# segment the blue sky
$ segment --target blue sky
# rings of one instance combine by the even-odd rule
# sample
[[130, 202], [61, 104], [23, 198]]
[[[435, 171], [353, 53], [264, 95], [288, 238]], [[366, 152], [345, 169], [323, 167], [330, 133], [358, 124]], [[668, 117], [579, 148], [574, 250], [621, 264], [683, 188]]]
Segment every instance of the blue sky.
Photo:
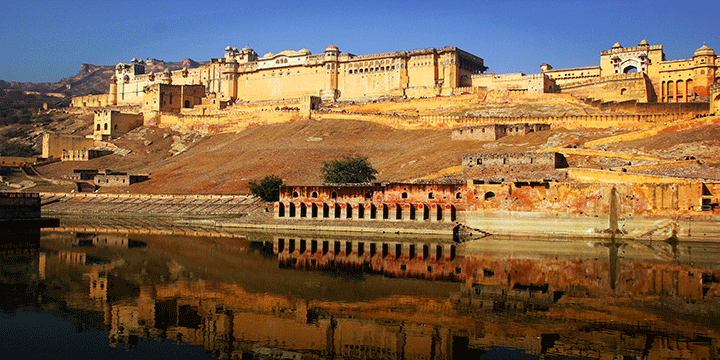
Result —
[[129, 61], [132, 57], [179, 61], [187, 57], [200, 62], [223, 56], [224, 46], [242, 47], [249, 44], [261, 56], [268, 52], [306, 48], [313, 53], [322, 52], [327, 45], [334, 44], [342, 51], [358, 55], [452, 45], [483, 58], [490, 72], [502, 73], [516, 72], [537, 73], [541, 63], [550, 63], [554, 68], [599, 65], [599, 51], [609, 49], [616, 41], [625, 46], [634, 46], [644, 38], [651, 44], [663, 44], [667, 59], [687, 59], [704, 43], [720, 52], [720, 0], [689, 1], [601, 0], [552, 1], [511, 0], [485, 1], [340, 1], [132, 1], [84, 1], [0, 0], [0, 79], [8, 81], [53, 82], [77, 74], [81, 64], [110, 65]]

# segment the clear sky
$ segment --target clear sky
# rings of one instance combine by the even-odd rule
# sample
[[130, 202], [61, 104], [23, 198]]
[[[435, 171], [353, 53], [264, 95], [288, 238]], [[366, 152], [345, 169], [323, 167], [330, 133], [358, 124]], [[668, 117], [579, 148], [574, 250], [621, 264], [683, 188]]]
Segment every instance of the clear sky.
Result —
[[662, 44], [668, 60], [690, 58], [695, 50], [705, 43], [720, 53], [720, 0], [655, 1], [635, 0], [544, 0], [446, 1], [442, 0], [400, 1], [336, 1], [314, 0], [278, 1], [142, 1], [0, 0], [0, 79], [8, 81], [39, 82], [54, 82], [77, 74], [81, 64], [110, 65], [129, 61], [132, 57], [179, 61], [187, 57], [199, 62], [221, 57], [227, 44], [239, 48], [249, 45], [261, 56], [268, 52], [306, 48], [313, 53], [321, 53], [329, 44], [335, 44], [341, 51], [358, 55], [433, 47], [456, 46], [484, 59], [489, 72], [500, 73], [518, 72], [538, 73], [543, 62], [557, 68], [599, 65], [599, 53], [618, 42], [624, 46], [634, 46], [645, 38], [651, 45]]

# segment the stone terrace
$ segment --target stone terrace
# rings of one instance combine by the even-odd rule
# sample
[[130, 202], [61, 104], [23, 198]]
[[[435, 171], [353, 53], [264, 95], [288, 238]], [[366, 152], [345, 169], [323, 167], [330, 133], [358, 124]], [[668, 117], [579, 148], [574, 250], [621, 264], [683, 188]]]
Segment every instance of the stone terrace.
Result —
[[79, 212], [87, 214], [97, 213], [102, 214], [127, 213], [138, 214], [169, 215], [241, 215], [264, 208], [268, 204], [256, 198], [245, 196], [220, 195], [214, 196], [192, 195], [188, 196], [178, 195], [94, 194], [87, 194], [41, 193], [43, 211], [51, 213], [75, 213]]

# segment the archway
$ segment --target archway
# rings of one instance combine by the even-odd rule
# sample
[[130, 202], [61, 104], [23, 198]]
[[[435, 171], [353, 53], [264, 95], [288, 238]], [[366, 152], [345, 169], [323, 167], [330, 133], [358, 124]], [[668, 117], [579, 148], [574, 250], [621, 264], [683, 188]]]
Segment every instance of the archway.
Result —
[[638, 71], [638, 70], [635, 66], [631, 65], [629, 65], [623, 69], [623, 73], [637, 73]]
[[185, 100], [184, 103], [184, 107], [186, 108], [190, 108], [190, 102], [189, 100]]

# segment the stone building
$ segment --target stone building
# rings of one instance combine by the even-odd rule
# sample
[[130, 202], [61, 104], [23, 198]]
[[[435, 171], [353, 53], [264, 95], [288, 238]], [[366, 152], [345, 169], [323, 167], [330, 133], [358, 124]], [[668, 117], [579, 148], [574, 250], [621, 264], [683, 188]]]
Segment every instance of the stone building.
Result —
[[114, 172], [107, 170], [101, 170], [98, 174], [94, 176], [93, 183], [98, 186], [127, 186], [136, 183], [144, 181], [150, 178], [148, 175], [130, 174], [123, 172]]
[[68, 179], [75, 181], [92, 181], [95, 186], [126, 186], [149, 179], [149, 175], [143, 174], [129, 174], [125, 172], [119, 172], [106, 169], [101, 170], [93, 169], [75, 169], [72, 174], [68, 175]]
[[468, 193], [464, 182], [449, 184], [412, 184], [400, 183], [353, 185], [293, 186], [281, 186], [279, 202], [275, 205], [275, 216], [279, 218], [334, 219], [402, 221], [456, 221], [456, 211], [466, 208]]
[[205, 98], [205, 86], [201, 85], [175, 85], [158, 83], [146, 86], [143, 91], [144, 92], [142, 108], [144, 112], [154, 111], [159, 112], [181, 113], [181, 109], [189, 109], [202, 103], [203, 98]]
[[143, 114], [136, 114], [122, 113], [119, 111], [104, 109], [95, 111], [94, 124], [94, 131], [93, 136], [95, 140], [101, 141], [106, 140], [120, 136], [134, 129], [143, 125]]
[[89, 150], [95, 146], [95, 142], [93, 139], [82, 136], [75, 135], [48, 133], [43, 134], [42, 149], [42, 158], [49, 158], [62, 159], [65, 152], [70, 153], [74, 151], [85, 151]]
[[709, 113], [712, 114], [720, 114], [720, 83], [714, 83], [710, 88], [710, 109]]
[[519, 123], [517, 124], [493, 124], [470, 126], [465, 126], [452, 129], [451, 136], [452, 140], [467, 140], [490, 141], [494, 141], [506, 136], [520, 136], [539, 131], [550, 130], [551, 124], [538, 124]]
[[469, 181], [484, 183], [523, 182], [543, 182], [564, 180], [567, 175], [563, 172], [558, 172], [556, 169], [569, 167], [565, 158], [561, 153], [500, 153], [484, 154], [463, 154], [462, 167], [463, 177]]
[[106, 155], [111, 154], [111, 151], [94, 149], [82, 150], [67, 150], [63, 149], [62, 154], [61, 161], [85, 161]]
[[306, 48], [298, 51], [286, 50], [275, 54], [269, 53], [260, 58], [249, 46], [242, 49], [227, 47], [223, 58], [214, 59], [198, 68], [173, 71], [167, 70], [161, 74], [145, 73], [145, 62], [134, 59], [128, 64], [122, 63], [118, 64], [110, 86], [109, 103], [114, 105], [139, 104], [144, 101], [143, 91], [148, 86], [157, 84], [188, 85], [203, 85], [207, 94], [213, 93], [222, 101], [257, 101], [291, 99], [307, 96], [319, 96], [326, 101], [397, 96], [431, 96], [443, 93], [452, 93], [455, 88], [472, 86], [472, 75], [480, 73], [486, 69], [481, 58], [451, 46], [438, 49], [433, 48], [356, 56], [342, 52], [332, 44], [321, 54], [311, 54]]
[[[709, 95], [709, 87], [720, 80], [718, 69], [720, 62], [713, 49], [705, 45], [696, 50], [690, 59], [666, 60], [662, 45], [651, 45], [644, 39], [637, 46], [624, 47], [618, 43], [613, 44], [612, 49], [601, 51], [600, 66], [560, 69], [554, 69], [545, 63], [541, 67], [542, 73], [553, 79], [562, 92], [576, 93], [580, 87], [600, 81], [612, 79], [616, 83], [621, 80], [625, 82], [614, 87], [605, 87], [601, 89], [594, 89], [592, 94], [584, 93], [578, 96], [590, 96], [607, 101], [620, 101], [640, 98], [631, 89], [646, 87], [644, 83], [648, 81], [646, 102], [682, 102], [705, 101]], [[638, 72], [645, 76], [624, 77], [623, 74], [630, 74]]]

